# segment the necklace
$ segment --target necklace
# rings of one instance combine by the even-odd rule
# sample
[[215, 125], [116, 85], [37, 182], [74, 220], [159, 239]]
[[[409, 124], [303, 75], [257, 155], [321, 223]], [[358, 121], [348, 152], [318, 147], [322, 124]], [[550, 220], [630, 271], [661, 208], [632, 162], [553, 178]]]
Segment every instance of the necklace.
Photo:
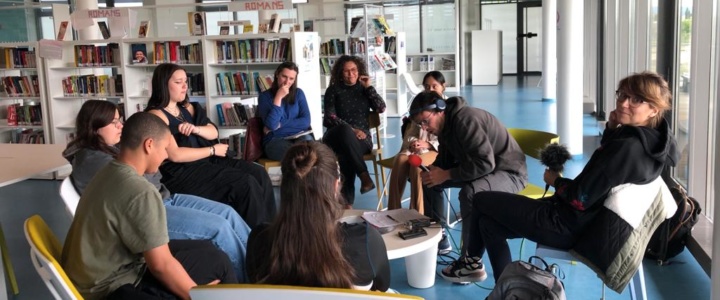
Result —
[[174, 118], [182, 123], [186, 122], [181, 110], [180, 111], [179, 107], [175, 106], [175, 109], [171, 111], [169, 108], [169, 106], [168, 106], [164, 108], [164, 110], [174, 117]]

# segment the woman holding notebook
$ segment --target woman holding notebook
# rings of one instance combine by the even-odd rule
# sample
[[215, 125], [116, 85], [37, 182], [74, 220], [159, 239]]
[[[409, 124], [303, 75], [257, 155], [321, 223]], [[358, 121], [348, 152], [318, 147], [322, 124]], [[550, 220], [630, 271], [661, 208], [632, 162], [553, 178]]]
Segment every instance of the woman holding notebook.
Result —
[[263, 150], [266, 157], [272, 160], [280, 161], [291, 146], [298, 141], [314, 140], [310, 128], [311, 118], [304, 92], [297, 87], [298, 66], [292, 62], [284, 62], [277, 67], [274, 76], [274, 80], [270, 88], [259, 95], [258, 111], [264, 125]]

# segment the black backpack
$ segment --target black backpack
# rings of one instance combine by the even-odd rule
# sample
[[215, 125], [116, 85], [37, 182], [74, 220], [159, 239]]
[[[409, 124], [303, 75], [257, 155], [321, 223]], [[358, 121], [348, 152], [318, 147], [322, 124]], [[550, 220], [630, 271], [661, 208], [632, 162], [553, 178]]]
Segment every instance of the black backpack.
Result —
[[[556, 265], [550, 266], [541, 258], [536, 256], [531, 256], [527, 262], [520, 260], [512, 262], [505, 267], [494, 288], [485, 300], [566, 300], [565, 292], [563, 283], [554, 275], [553, 268], [557, 267]], [[544, 265], [544, 269], [535, 265], [530, 262], [534, 259], [539, 261]]]
[[669, 259], [674, 257], [683, 251], [691, 234], [692, 228], [697, 223], [701, 209], [698, 201], [693, 198], [688, 196], [684, 188], [672, 179], [672, 184], [669, 184], [672, 195], [677, 204], [678, 208], [674, 215], [660, 224], [649, 241], [645, 254], [645, 258], [656, 260], [659, 265], [667, 265]]

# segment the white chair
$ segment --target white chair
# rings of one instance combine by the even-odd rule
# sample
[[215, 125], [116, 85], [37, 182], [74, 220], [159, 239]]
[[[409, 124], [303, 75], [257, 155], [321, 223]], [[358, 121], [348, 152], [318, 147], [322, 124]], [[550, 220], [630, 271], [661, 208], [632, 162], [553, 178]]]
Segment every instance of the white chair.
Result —
[[68, 277], [59, 262], [62, 251], [62, 247], [58, 240], [41, 217], [38, 215], [33, 215], [25, 221], [24, 230], [26, 238], [30, 246], [30, 258], [38, 273], [55, 299], [69, 300], [82, 299], [83, 298]]
[[[644, 300], [648, 299], [645, 284], [643, 266], [641, 262], [637, 271], [629, 283], [629, 285], [631, 300]], [[571, 254], [565, 250], [550, 247], [545, 245], [537, 244], [535, 256], [573, 261], [579, 261]], [[605, 286], [603, 282], [601, 299], [605, 299]]]
[[411, 103], [415, 96], [423, 91], [423, 89], [415, 83], [410, 73], [403, 73], [400, 75], [403, 79], [403, 81], [407, 89], [408, 94], [407, 105], [408, 109], [410, 107]]
[[278, 285], [252, 284], [222, 284], [213, 286], [201, 285], [191, 288], [190, 295], [193, 300], [203, 300], [207, 299], [218, 300], [241, 299], [267, 300], [282, 299], [289, 299], [302, 300], [306, 299], [319, 300], [352, 299], [423, 299], [423, 298], [409, 295], [388, 293], [371, 291], [363, 291], [348, 289], [305, 287]]
[[70, 216], [73, 218], [80, 199], [80, 196], [75, 188], [72, 183], [69, 176], [62, 181], [60, 188], [60, 195], [66, 205], [66, 209]]

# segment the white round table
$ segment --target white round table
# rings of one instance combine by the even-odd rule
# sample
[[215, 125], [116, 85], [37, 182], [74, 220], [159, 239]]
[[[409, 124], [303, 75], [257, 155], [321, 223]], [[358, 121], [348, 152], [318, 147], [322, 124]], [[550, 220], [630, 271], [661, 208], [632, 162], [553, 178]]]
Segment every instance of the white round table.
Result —
[[[388, 258], [391, 259], [405, 258], [405, 262], [409, 285], [416, 288], [429, 288], [433, 286], [435, 281], [438, 245], [441, 238], [441, 227], [429, 227], [425, 228], [428, 235], [407, 240], [403, 240], [397, 233], [407, 229], [402, 226], [382, 235], [384, 241], [387, 249]], [[363, 221], [360, 217], [365, 210], [345, 210], [341, 222], [353, 223]]]

